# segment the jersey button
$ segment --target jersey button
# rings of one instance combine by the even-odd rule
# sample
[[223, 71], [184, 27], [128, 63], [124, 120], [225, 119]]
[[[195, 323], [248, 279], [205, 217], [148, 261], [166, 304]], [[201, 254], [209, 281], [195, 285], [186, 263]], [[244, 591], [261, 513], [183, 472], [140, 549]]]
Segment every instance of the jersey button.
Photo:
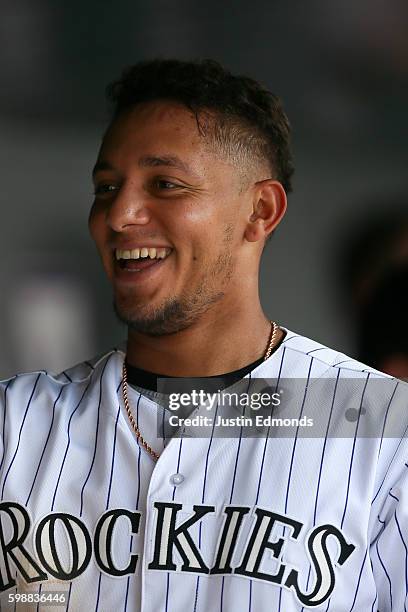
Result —
[[184, 475], [183, 475], [179, 473], [174, 473], [170, 478], [170, 484], [176, 486], [180, 484], [184, 481]]

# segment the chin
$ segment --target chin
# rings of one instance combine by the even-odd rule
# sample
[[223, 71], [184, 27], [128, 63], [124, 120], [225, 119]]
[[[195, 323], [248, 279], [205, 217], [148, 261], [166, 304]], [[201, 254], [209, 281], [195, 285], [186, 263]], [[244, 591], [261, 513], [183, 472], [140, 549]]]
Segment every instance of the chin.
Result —
[[137, 307], [134, 304], [127, 306], [118, 300], [114, 300], [114, 309], [117, 316], [122, 323], [126, 324], [129, 329], [146, 335], [157, 336], [173, 334], [189, 327], [194, 321], [190, 314], [176, 298], [172, 298], [159, 306]]
[[130, 330], [153, 336], [159, 336], [173, 334], [186, 329], [194, 324], [218, 302], [226, 296], [223, 291], [207, 283], [204, 280], [194, 291], [176, 296], [170, 296], [160, 301], [156, 297], [155, 304], [145, 299], [138, 304], [134, 295], [123, 295], [115, 294], [114, 309], [120, 321], [126, 324]]

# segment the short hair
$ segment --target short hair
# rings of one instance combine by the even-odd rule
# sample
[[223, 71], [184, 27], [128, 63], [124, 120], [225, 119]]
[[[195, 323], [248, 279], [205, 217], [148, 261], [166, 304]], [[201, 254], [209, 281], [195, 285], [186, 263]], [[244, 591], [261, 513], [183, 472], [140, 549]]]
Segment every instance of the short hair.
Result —
[[182, 104], [195, 114], [199, 130], [202, 125], [199, 115], [209, 111], [212, 117], [211, 128], [215, 143], [219, 145], [231, 156], [244, 155], [267, 165], [273, 177], [282, 184], [286, 192], [290, 192], [292, 188], [291, 181], [294, 169], [290, 143], [290, 125], [279, 98], [255, 80], [245, 76], [234, 75], [214, 60], [207, 59], [199, 61], [182, 61], [170, 59], [157, 59], [138, 63], [126, 69], [120, 79], [107, 86], [107, 97], [113, 106], [112, 121], [116, 119], [121, 113], [141, 103], [158, 100], [171, 100]]

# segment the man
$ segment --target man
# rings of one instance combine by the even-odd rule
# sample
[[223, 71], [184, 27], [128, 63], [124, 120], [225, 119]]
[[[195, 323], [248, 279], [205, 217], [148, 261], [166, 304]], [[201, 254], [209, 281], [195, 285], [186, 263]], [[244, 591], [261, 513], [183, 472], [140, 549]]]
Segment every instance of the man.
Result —
[[[278, 99], [253, 80], [232, 75], [214, 62], [153, 61], [133, 66], [109, 91], [115, 108], [94, 168], [95, 199], [89, 219], [90, 230], [113, 288], [115, 309], [129, 329], [126, 353], [115, 350], [56, 376], [40, 372], [18, 376], [2, 384], [3, 436], [0, 489], [2, 606], [24, 593], [27, 601], [42, 601], [47, 595], [58, 597], [59, 610], [208, 611], [382, 610], [404, 610], [407, 593], [407, 502], [406, 385], [267, 320], [259, 301], [258, 274], [262, 249], [284, 215], [292, 171], [288, 122]], [[266, 394], [254, 393], [259, 383], [271, 393], [259, 424], [254, 416], [259, 405], [245, 403]], [[173, 390], [188, 377], [200, 377], [198, 387], [189, 386], [191, 402]], [[233, 403], [223, 412], [224, 399], [237, 389]], [[266, 418], [281, 415], [275, 423]]]

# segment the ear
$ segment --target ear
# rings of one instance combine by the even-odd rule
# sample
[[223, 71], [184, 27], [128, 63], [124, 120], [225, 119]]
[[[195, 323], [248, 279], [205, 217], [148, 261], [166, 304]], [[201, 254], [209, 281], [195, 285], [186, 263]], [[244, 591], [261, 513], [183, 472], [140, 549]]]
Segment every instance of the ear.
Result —
[[277, 227], [286, 212], [287, 204], [287, 199], [285, 191], [282, 185], [277, 181], [272, 179], [268, 179], [255, 184], [253, 204], [253, 211], [248, 220], [244, 235], [247, 241], [254, 242], [266, 239], [271, 232]]

